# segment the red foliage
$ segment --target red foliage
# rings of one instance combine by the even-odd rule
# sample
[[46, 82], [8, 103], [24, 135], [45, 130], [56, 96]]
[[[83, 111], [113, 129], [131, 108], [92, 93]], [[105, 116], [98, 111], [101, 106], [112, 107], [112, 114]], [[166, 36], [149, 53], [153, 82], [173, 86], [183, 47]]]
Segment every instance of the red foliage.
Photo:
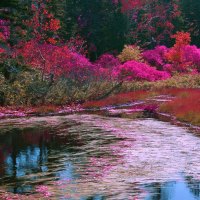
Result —
[[0, 48], [0, 54], [3, 53], [5, 53], [5, 50], [2, 48]]
[[53, 74], [55, 78], [56, 77], [64, 76], [70, 78], [72, 78], [78, 81], [82, 81], [88, 78], [86, 76], [89, 70], [90, 71], [92, 72], [92, 64], [83, 56], [77, 53], [73, 52], [70, 51], [67, 45], [58, 46], [51, 44], [45, 43], [41, 44], [36, 40], [32, 40], [28, 42], [24, 44], [23, 44], [21, 48], [17, 50], [17, 55], [22, 55], [26, 64], [32, 66], [30, 67], [36, 68], [42, 70], [43, 74]]
[[140, 7], [143, 5], [144, 5], [145, 1], [143, 0], [121, 0], [122, 8], [122, 12], [126, 12], [135, 8]]
[[[152, 45], [150, 44], [156, 43], [157, 45], [171, 35], [175, 27], [174, 22], [176, 18], [180, 16], [180, 13], [178, 0], [168, 1], [152, 0], [146, 1], [148, 0], [121, 0], [122, 6], [122, 11], [128, 14], [129, 16], [131, 28], [132, 31], [129, 34], [129, 38], [133, 38], [134, 42], [140, 45], [147, 46]], [[144, 38], [149, 39], [149, 41], [144, 41]], [[143, 36], [141, 39], [141, 35]]]
[[[33, 35], [33, 37], [38, 40], [47, 41], [55, 45], [56, 41], [52, 36], [53, 34], [53, 37], [57, 37], [57, 32], [60, 28], [60, 22], [59, 20], [54, 18], [53, 14], [49, 13], [49, 12], [47, 9], [45, 4], [41, 3], [41, 1], [39, 0], [35, 0], [32, 5], [32, 9], [33, 17], [29, 20], [25, 20], [24, 23], [28, 27], [32, 29], [31, 35], [32, 33]], [[37, 7], [35, 6], [36, 4], [37, 6]]]
[[163, 104], [160, 109], [163, 112], [167, 112], [171, 114], [176, 116], [177, 118], [178, 119], [185, 122], [191, 123], [194, 125], [200, 125], [200, 93], [199, 89], [172, 89], [174, 90], [169, 90], [168, 89], [167, 94], [172, 94], [177, 97], [172, 101], [164, 104]]
[[6, 40], [6, 39], [3, 33], [1, 31], [0, 34], [0, 42], [5, 42]]
[[134, 91], [136, 92], [123, 93], [114, 95], [106, 98], [102, 100], [96, 101], [90, 101], [83, 104], [83, 107], [86, 108], [95, 108], [93, 107], [99, 108], [112, 105], [116, 105], [125, 103], [132, 102], [138, 100], [144, 99], [148, 94], [148, 92], [146, 91]]
[[177, 32], [177, 33], [171, 36], [171, 38], [175, 38], [176, 42], [175, 40], [175, 44], [174, 47], [179, 48], [181, 46], [185, 45], [189, 45], [191, 41], [190, 33], [186, 32]]
[[87, 49], [87, 45], [85, 40], [79, 35], [78, 35], [75, 37], [70, 38], [67, 42], [67, 46], [69, 47], [70, 51], [79, 53], [83, 55], [86, 55], [88, 53]]
[[178, 71], [184, 72], [188, 70], [188, 66], [190, 66], [191, 62], [186, 62], [184, 58], [184, 48], [185, 46], [190, 44], [191, 40], [190, 34], [186, 32], [177, 32], [176, 34], [171, 37], [176, 39], [175, 44], [166, 54], [166, 57], [167, 61], [173, 64], [173, 68]]

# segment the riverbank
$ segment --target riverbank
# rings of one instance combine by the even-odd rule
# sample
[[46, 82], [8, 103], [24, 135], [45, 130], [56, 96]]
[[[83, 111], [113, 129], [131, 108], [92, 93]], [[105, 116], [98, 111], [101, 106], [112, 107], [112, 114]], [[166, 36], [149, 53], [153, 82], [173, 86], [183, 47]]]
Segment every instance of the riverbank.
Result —
[[14, 106], [0, 107], [0, 119], [11, 118], [29, 117], [36, 116], [45, 116], [58, 115], [62, 115], [71, 114], [75, 112], [80, 112], [82, 109], [80, 105], [81, 104], [70, 104], [72, 105], [60, 106], [50, 105], [46, 105], [34, 107], [16, 107]]
[[135, 118], [147, 117], [151, 117], [159, 119], [163, 121], [169, 121], [175, 124], [188, 127], [200, 133], [200, 89], [179, 89], [169, 89], [146, 91], [139, 91], [116, 94], [108, 97], [101, 100], [93, 101], [89, 101], [82, 104], [75, 104], [64, 106], [44, 105], [46, 106], [30, 107], [29, 108], [23, 107], [0, 107], [0, 118], [11, 118], [22, 117], [41, 116], [64, 115], [75, 113], [86, 112], [96, 113], [101, 114], [112, 117]]
[[[95, 101], [87, 102], [83, 104], [83, 108], [94, 108], [99, 109], [112, 107], [119, 104], [130, 105], [128, 109], [122, 110], [118, 109], [113, 112], [110, 109], [110, 114], [115, 116], [132, 117], [141, 117], [141, 113], [142, 111], [142, 116], [146, 116], [153, 117], [157, 118], [163, 121], [169, 121], [175, 124], [188, 127], [200, 133], [200, 89], [175, 89], [169, 89], [149, 91], [144, 91], [132, 92], [121, 94], [114, 95], [105, 99], [99, 101]], [[135, 105], [131, 105], [132, 102], [135, 102]]]

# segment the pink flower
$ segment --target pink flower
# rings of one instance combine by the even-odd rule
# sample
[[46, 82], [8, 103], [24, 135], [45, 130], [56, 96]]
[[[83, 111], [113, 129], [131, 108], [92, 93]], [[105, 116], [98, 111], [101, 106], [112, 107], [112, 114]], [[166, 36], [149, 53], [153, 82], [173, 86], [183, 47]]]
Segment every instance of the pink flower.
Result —
[[162, 71], [159, 71], [152, 67], [146, 64], [135, 61], [129, 61], [118, 67], [118, 73], [120, 78], [128, 81], [137, 80], [141, 80], [154, 81], [166, 79], [170, 77], [170, 74], [166, 72]]
[[147, 50], [143, 52], [143, 56], [144, 58], [148, 63], [149, 64], [158, 68], [158, 69], [162, 69], [163, 65], [166, 63], [165, 59], [165, 55], [167, 51], [168, 53], [168, 48], [165, 46], [157, 46], [155, 49], [151, 50]]

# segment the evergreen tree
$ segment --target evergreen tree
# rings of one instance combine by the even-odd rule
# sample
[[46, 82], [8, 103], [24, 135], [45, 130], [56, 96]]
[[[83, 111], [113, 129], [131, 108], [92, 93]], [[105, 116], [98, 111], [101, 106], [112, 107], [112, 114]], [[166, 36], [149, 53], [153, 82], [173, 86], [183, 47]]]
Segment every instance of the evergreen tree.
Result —
[[88, 42], [89, 52], [90, 58], [95, 59], [101, 54], [105, 52], [109, 52], [115, 50], [120, 51], [125, 43], [126, 27], [126, 16], [121, 13], [120, 5], [113, 4], [113, 2], [109, 0], [66, 0], [66, 7], [65, 20], [67, 35], [69, 37], [73, 36], [78, 33]]
[[196, 45], [200, 46], [200, 36], [199, 38], [200, 30], [200, 1], [196, 0], [182, 0], [181, 3], [182, 14], [183, 14], [185, 20], [185, 24], [186, 30], [190, 32], [191, 34], [192, 39], [192, 43], [196, 44]]

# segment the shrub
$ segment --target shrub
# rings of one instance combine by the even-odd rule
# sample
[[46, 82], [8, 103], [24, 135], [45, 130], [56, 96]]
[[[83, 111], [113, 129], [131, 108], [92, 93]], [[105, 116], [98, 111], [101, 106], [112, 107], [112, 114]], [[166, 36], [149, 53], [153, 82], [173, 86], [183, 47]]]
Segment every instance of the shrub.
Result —
[[154, 81], [166, 79], [170, 77], [170, 75], [166, 72], [159, 71], [152, 67], [146, 64], [137, 62], [135, 61], [129, 61], [118, 67], [118, 72], [119, 76], [121, 79], [130, 81], [135, 80], [141, 80]]
[[200, 72], [200, 49], [198, 48], [194, 45], [187, 45], [182, 48], [182, 52], [183, 62], [187, 63], [194, 67], [195, 68]]
[[133, 45], [125, 45], [124, 48], [118, 57], [119, 59], [122, 63], [133, 60], [140, 62], [144, 62], [143, 61], [142, 55], [140, 47]]
[[198, 74], [194, 75], [190, 74], [184, 74], [182, 75], [176, 75], [166, 80], [159, 81], [153, 84], [152, 88], [158, 89], [167, 88], [200, 88], [200, 75]]
[[177, 32], [176, 34], [171, 37], [176, 39], [175, 45], [165, 54], [165, 56], [168, 62], [172, 64], [173, 66], [174, 71], [183, 72], [187, 72], [189, 67], [190, 67], [191, 63], [186, 61], [184, 58], [184, 47], [190, 44], [191, 38], [190, 39], [190, 34], [188, 33], [181, 32]]
[[143, 52], [143, 57], [148, 63], [149, 64], [156, 67], [157, 69], [162, 70], [163, 70], [163, 66], [166, 62], [165, 55], [169, 49], [165, 46], [157, 46], [155, 49], [151, 50], [147, 50]]
[[16, 79], [12, 82], [7, 82], [4, 90], [5, 98], [5, 103], [8, 105], [36, 105], [44, 103], [44, 96], [45, 96], [48, 89], [48, 82], [46, 81], [41, 81], [40, 77], [40, 73], [35, 71], [27, 72], [29, 71], [23, 71], [25, 72], [21, 72], [14, 78]]
[[95, 75], [95, 80], [102, 81], [111, 81], [116, 79], [117, 77], [115, 73], [115, 68], [120, 65], [120, 64], [119, 60], [112, 55], [110, 54], [102, 54], [104, 55], [100, 56], [98, 60], [94, 63]]
[[99, 67], [111, 69], [119, 65], [120, 65], [120, 64], [119, 60], [112, 55], [110, 54], [105, 54], [101, 55], [97, 61], [96, 60], [95, 65], [99, 66]]
[[41, 70], [43, 77], [50, 74], [52, 75], [54, 79], [56, 79], [62, 76], [63, 77], [67, 78], [72, 79], [75, 81], [83, 82], [88, 79], [88, 76], [90, 76], [93, 68], [93, 66], [87, 58], [82, 55], [75, 52], [70, 51], [67, 45], [58, 46], [51, 44], [45, 43], [41, 44], [34, 40], [30, 40], [22, 46], [22, 48], [17, 50], [17, 56], [22, 55], [24, 59], [25, 64], [31, 66], [32, 68]]
[[95, 72], [94, 65], [92, 65], [88, 59], [82, 55], [73, 52], [68, 60], [66, 60], [65, 71], [61, 75], [66, 78], [71, 80], [75, 83], [80, 86], [83, 84], [86, 84], [94, 78]]
[[175, 39], [175, 43], [174, 47], [177, 48], [181, 46], [184, 46], [190, 44], [191, 40], [191, 38], [190, 33], [186, 32], [178, 31], [176, 34], [172, 35], [172, 39], [173, 38]]

